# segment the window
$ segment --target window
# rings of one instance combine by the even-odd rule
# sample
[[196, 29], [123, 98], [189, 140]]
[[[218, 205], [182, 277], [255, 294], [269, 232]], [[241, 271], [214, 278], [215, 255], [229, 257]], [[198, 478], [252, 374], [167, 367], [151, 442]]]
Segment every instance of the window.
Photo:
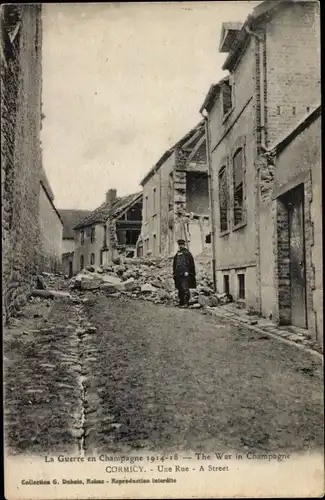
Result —
[[91, 253], [90, 260], [90, 264], [93, 265], [95, 264], [95, 254], [93, 253]]
[[100, 265], [104, 264], [103, 263], [103, 252], [101, 249], [100, 254]]
[[149, 240], [147, 237], [144, 241], [144, 254], [147, 255], [149, 247]]
[[231, 110], [233, 106], [232, 99], [232, 86], [229, 81], [225, 81], [223, 84], [222, 89], [222, 94], [223, 110], [223, 114], [225, 115]]
[[245, 275], [243, 274], [237, 274], [238, 284], [238, 298], [241, 299], [245, 299]]
[[174, 205], [174, 187], [173, 176], [173, 172], [169, 174], [169, 178], [168, 193], [168, 204], [169, 210], [173, 210], [172, 209]]
[[94, 243], [95, 241], [95, 229], [97, 228], [93, 227], [92, 227], [90, 231], [90, 237], [91, 243]]
[[223, 292], [229, 294], [230, 294], [229, 276], [230, 275], [224, 275], [223, 278]]
[[82, 254], [80, 257], [80, 269], [81, 271], [84, 267], [84, 257]]
[[228, 230], [228, 221], [229, 203], [229, 199], [228, 184], [226, 167], [222, 167], [219, 173], [219, 205], [220, 231], [223, 232]]
[[125, 236], [125, 244], [128, 245], [135, 246], [137, 242], [139, 234], [139, 231], [137, 230], [127, 230]]
[[83, 229], [80, 234], [81, 236], [81, 245], [84, 245], [85, 233]]
[[107, 243], [107, 228], [106, 224], [104, 225], [103, 226], [103, 230], [104, 228], [103, 235], [103, 246], [106, 247]]
[[212, 236], [211, 231], [210, 233], [206, 235], [205, 239], [205, 243], [207, 244], [211, 244], [212, 240]]
[[153, 214], [156, 214], [157, 210], [157, 191], [155, 187], [153, 190]]
[[156, 256], [157, 252], [157, 238], [155, 233], [153, 236], [153, 255]]
[[234, 225], [236, 226], [244, 222], [244, 163], [243, 150], [241, 147], [236, 153], [233, 158], [233, 172], [234, 194]]
[[148, 195], [146, 195], [145, 198], [145, 202], [144, 211], [145, 213], [144, 216], [145, 214], [144, 218], [146, 222], [148, 219]]

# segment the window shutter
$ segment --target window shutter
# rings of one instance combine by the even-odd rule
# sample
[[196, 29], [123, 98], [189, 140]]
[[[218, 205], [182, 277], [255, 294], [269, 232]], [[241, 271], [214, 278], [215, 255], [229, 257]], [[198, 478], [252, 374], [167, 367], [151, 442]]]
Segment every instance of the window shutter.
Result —
[[243, 181], [243, 151], [241, 148], [235, 155], [233, 159], [233, 167], [234, 183], [235, 187], [239, 186]]

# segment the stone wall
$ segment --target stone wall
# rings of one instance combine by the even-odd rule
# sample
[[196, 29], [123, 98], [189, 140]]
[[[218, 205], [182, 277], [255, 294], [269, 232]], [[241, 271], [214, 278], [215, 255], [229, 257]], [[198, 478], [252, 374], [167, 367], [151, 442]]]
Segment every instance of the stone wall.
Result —
[[[6, 320], [23, 304], [34, 283], [38, 271], [40, 250], [39, 207], [41, 158], [40, 138], [41, 118], [41, 5], [12, 5], [2, 6], [1, 19], [2, 54], [1, 69], [1, 133], [2, 147], [1, 151], [2, 177], [2, 217], [3, 225], [2, 240], [3, 252], [2, 256], [3, 270], [3, 313]], [[16, 36], [10, 41], [9, 34]]]
[[39, 204], [39, 218], [41, 238], [40, 249], [40, 261], [39, 266], [42, 271], [57, 273], [61, 271], [62, 267], [61, 263], [62, 249], [62, 244], [63, 224], [46, 189], [41, 182]]

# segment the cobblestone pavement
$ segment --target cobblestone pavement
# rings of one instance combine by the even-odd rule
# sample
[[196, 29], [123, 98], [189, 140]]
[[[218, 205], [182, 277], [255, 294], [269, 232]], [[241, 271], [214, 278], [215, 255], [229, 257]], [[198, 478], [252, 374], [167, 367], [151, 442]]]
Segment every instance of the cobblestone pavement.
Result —
[[128, 299], [89, 295], [88, 300], [79, 304], [56, 299], [39, 320], [24, 320], [5, 332], [4, 352], [5, 356], [6, 438], [12, 452], [83, 452], [87, 453], [125, 451], [134, 449], [211, 451], [216, 449], [239, 450], [305, 451], [323, 447], [323, 415], [322, 362], [307, 353], [263, 335], [192, 310], [185, 310]]
[[[72, 307], [70, 301], [60, 299], [47, 308], [48, 303], [37, 303], [29, 306], [24, 317], [17, 321], [13, 321], [12, 327], [4, 330], [4, 337], [5, 427], [6, 441], [12, 453], [47, 453], [51, 450], [62, 452], [69, 451], [79, 453], [80, 447], [80, 436], [84, 433], [81, 426], [83, 409], [82, 386], [80, 382], [81, 367], [78, 362], [78, 348], [79, 342], [77, 334], [80, 321], [78, 313], [78, 306]], [[34, 318], [35, 314], [40, 318]]]

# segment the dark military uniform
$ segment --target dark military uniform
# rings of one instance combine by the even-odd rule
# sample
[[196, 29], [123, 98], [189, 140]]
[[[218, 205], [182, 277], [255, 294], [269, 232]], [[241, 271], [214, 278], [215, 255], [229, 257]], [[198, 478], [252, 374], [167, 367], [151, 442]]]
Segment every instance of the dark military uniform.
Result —
[[[179, 301], [180, 305], [188, 305], [190, 297], [190, 292], [188, 291], [192, 288], [196, 288], [196, 273], [194, 260], [192, 254], [188, 250], [184, 248], [179, 250], [174, 257], [173, 264], [173, 274], [175, 285], [178, 291]], [[189, 273], [186, 277], [185, 273]]]

